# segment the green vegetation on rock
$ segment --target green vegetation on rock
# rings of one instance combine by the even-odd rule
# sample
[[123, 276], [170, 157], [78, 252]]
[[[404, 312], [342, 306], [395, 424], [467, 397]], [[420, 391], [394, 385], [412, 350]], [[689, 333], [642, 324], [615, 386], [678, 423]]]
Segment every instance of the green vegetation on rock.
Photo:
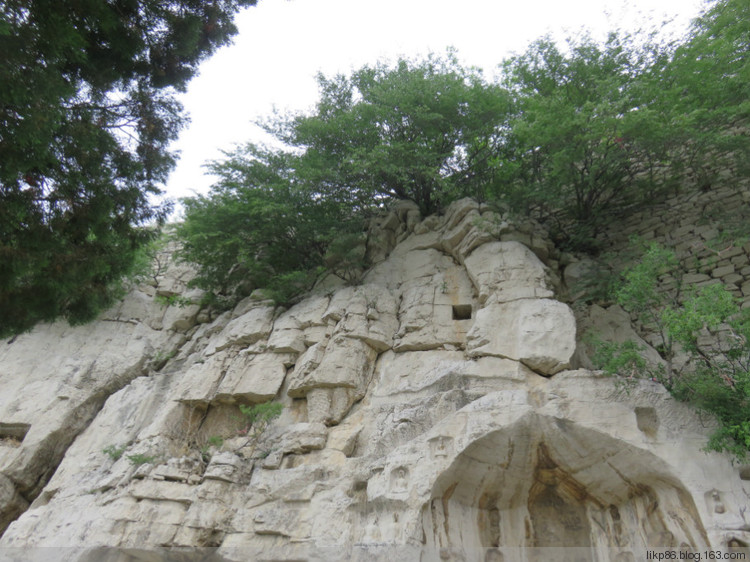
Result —
[[[363, 266], [361, 251], [342, 252], [341, 240], [362, 237], [364, 218], [398, 198], [415, 201], [423, 214], [441, 211], [451, 201], [466, 195], [543, 219], [564, 248], [596, 250], [600, 227], [638, 204], [685, 187], [709, 189], [748, 177], [749, 70], [746, 54], [749, 39], [750, 6], [739, 0], [713, 2], [681, 40], [661, 43], [658, 34], [612, 34], [601, 44], [585, 35], [562, 46], [544, 37], [502, 63], [499, 81], [487, 81], [478, 69], [461, 67], [455, 54], [367, 65], [346, 76], [319, 77], [320, 100], [312, 113], [271, 117], [264, 125], [285, 148], [271, 150], [247, 145], [211, 166], [220, 179], [211, 194], [186, 200], [186, 221], [180, 230], [186, 259], [199, 265], [198, 283], [218, 301], [230, 302], [263, 286], [280, 302], [290, 302], [313, 283], [324, 266], [353, 281]], [[0, 337], [27, 330], [38, 322], [63, 317], [74, 323], [89, 320], [116, 296], [118, 283], [134, 266], [140, 249], [154, 234], [142, 225], [164, 218], [169, 208], [151, 202], [175, 160], [167, 148], [185, 121], [174, 93], [183, 90], [200, 62], [237, 32], [231, 20], [240, 7], [255, 4], [254, 0], [218, 3], [142, 2], [6, 3], [0, 21], [0, 135], [0, 196]]]
[[671, 251], [653, 243], [647, 248], [640, 261], [626, 272], [615, 296], [618, 303], [650, 327], [658, 342], [656, 348], [664, 362], [664, 366], [649, 365], [635, 342], [613, 343], [599, 343], [595, 360], [607, 373], [659, 379], [674, 396], [715, 417], [719, 425], [707, 446], [711, 449], [728, 451], [739, 458], [744, 458], [750, 449], [750, 308], [743, 309], [726, 287], [719, 283], [707, 285], [694, 290], [684, 290], [679, 280], [670, 289], [659, 285], [659, 276], [670, 271], [679, 277], [676, 258]]
[[277, 301], [287, 303], [310, 287], [324, 267], [344, 271], [354, 280], [364, 254], [343, 255], [341, 240], [363, 235], [364, 219], [396, 200], [413, 200], [424, 214], [441, 211], [453, 200], [467, 196], [544, 221], [562, 249], [598, 251], [597, 235], [603, 227], [644, 203], [652, 203], [680, 189], [708, 189], [719, 180], [726, 186], [749, 176], [745, 155], [750, 151], [747, 61], [744, 55], [750, 39], [748, 5], [736, 0], [725, 0], [710, 7], [682, 40], [660, 43], [658, 34], [611, 33], [602, 44], [585, 35], [562, 46], [545, 37], [503, 63], [500, 80], [490, 83], [477, 69], [461, 67], [454, 54], [364, 66], [347, 76], [319, 77], [320, 100], [312, 113], [270, 117], [263, 125], [282, 144], [282, 149], [240, 148], [210, 168], [220, 179], [210, 194], [185, 200], [186, 220], [179, 233], [185, 242], [183, 257], [200, 265], [196, 283], [228, 303], [266, 286]]
[[[259, 288], [279, 303], [290, 304], [328, 270], [353, 283], [366, 267], [366, 219], [398, 200], [412, 200], [424, 215], [441, 211], [452, 201], [467, 196], [544, 222], [561, 248], [597, 252], [603, 226], [669, 194], [734, 185], [749, 178], [750, 110], [750, 5], [744, 0], [717, 0], [710, 5], [682, 39], [664, 42], [657, 33], [612, 33], [601, 43], [584, 34], [562, 45], [544, 37], [502, 63], [498, 81], [487, 80], [478, 69], [462, 67], [455, 54], [364, 66], [347, 76], [319, 77], [320, 98], [313, 112], [274, 116], [263, 123], [282, 148], [242, 146], [209, 166], [219, 179], [209, 194], [185, 199], [185, 219], [176, 232], [182, 258], [199, 267], [194, 283], [208, 291], [207, 302], [228, 306]], [[0, 14], [0, 290], [0, 338], [27, 330], [39, 322], [62, 317], [73, 323], [90, 320], [117, 295], [120, 281], [159, 252], [153, 227], [169, 210], [152, 203], [175, 160], [168, 148], [185, 121], [175, 96], [195, 73], [199, 63], [234, 35], [233, 15], [256, 0], [230, 0], [223, 3], [68, 0], [57, 2], [6, 2]], [[742, 455], [750, 446], [750, 314], [717, 284], [686, 293], [679, 283], [664, 291], [658, 279], [677, 263], [669, 251], [654, 245], [626, 275], [614, 298], [658, 336], [664, 367], [651, 368], [633, 343], [602, 347], [599, 356], [608, 370], [659, 377], [673, 394], [716, 416], [720, 426], [710, 446]], [[243, 409], [246, 432], [260, 431], [280, 412], [277, 405]], [[113, 458], [123, 453], [112, 445], [105, 452]], [[131, 462], [146, 462], [147, 456], [132, 455]]]

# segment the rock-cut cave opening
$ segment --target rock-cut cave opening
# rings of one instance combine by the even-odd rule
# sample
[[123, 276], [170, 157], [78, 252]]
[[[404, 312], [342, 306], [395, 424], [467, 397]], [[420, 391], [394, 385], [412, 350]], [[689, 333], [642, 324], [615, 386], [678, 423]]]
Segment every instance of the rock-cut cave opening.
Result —
[[659, 547], [693, 550], [706, 548], [708, 541], [693, 499], [665, 463], [654, 455], [629, 443], [562, 419], [529, 413], [507, 428], [491, 431], [473, 441], [435, 481], [430, 500], [422, 510], [423, 539], [428, 549], [443, 553], [462, 552], [469, 560], [516, 560], [522, 548], [525, 552], [523, 560], [549, 560], [553, 547], [555, 560], [611, 560], [619, 562], [644, 559], [646, 549]]

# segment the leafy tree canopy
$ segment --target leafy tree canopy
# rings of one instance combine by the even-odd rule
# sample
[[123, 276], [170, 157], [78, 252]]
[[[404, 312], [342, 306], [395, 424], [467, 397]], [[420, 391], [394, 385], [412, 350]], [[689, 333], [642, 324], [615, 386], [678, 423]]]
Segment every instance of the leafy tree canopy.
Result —
[[501, 147], [494, 196], [506, 201], [521, 212], [532, 213], [549, 223], [565, 244], [582, 249], [590, 248], [599, 229], [616, 215], [682, 187], [696, 186], [708, 190], [720, 175], [723, 185], [747, 177], [749, 170], [745, 156], [750, 149], [750, 138], [747, 134], [749, 71], [746, 53], [750, 43], [749, 4], [740, 0], [727, 0], [715, 3], [702, 17], [696, 20], [686, 36], [674, 42], [662, 42], [657, 33], [612, 33], [602, 44], [584, 35], [561, 46], [544, 37], [531, 45], [527, 51], [505, 61], [503, 83], [514, 96], [515, 107]]
[[164, 217], [168, 206], [154, 206], [149, 198], [160, 193], [159, 187], [175, 162], [167, 147], [186, 120], [173, 94], [184, 89], [200, 62], [237, 32], [231, 20], [240, 7], [254, 4], [256, 0], [193, 1], [115, 0], [107, 3], [99, 0], [3, 1], [0, 14], [0, 337], [26, 330], [38, 322], [62, 316], [73, 322], [88, 320], [111, 301], [113, 284], [127, 272], [138, 248], [150, 236], [140, 225]]
[[324, 265], [350, 282], [363, 267], [364, 248], [362, 244], [363, 218], [394, 199], [413, 199], [427, 215], [461, 195], [482, 193], [480, 187], [491, 179], [495, 131], [506, 112], [507, 100], [499, 87], [487, 85], [478, 71], [461, 67], [451, 53], [445, 59], [433, 56], [421, 61], [400, 60], [394, 65], [366, 66], [348, 76], [319, 77], [321, 96], [313, 114], [278, 116], [263, 125], [283, 143], [285, 149], [269, 150], [249, 145], [227, 154], [227, 160], [209, 165], [220, 179], [209, 195], [185, 199], [185, 220], [179, 231], [183, 241], [183, 257], [200, 265], [196, 283], [222, 298], [236, 299], [259, 287], [270, 288], [273, 297], [284, 303], [309, 287]]
[[489, 160], [492, 156], [496, 133], [507, 113], [508, 100], [502, 88], [487, 83], [478, 70], [463, 68], [451, 52], [444, 58], [433, 56], [416, 61], [402, 59], [392, 66], [384, 64], [365, 66], [348, 76], [319, 77], [321, 96], [314, 114], [290, 117], [269, 127], [289, 146], [304, 152], [300, 163], [306, 176], [317, 182], [323, 193], [340, 197], [357, 207], [368, 207], [379, 201], [391, 199], [412, 199], [425, 215], [440, 209], [452, 199], [465, 194], [482, 195], [480, 187], [490, 174]]
[[578, 227], [595, 227], [602, 209], [626, 203], [637, 194], [632, 184], [648, 159], [633, 157], [637, 135], [633, 135], [634, 111], [639, 105], [635, 85], [645, 65], [646, 50], [638, 51], [630, 38], [612, 33], [603, 45], [588, 37], [569, 43], [565, 49], [546, 38], [538, 40], [524, 53], [507, 60], [504, 65], [505, 84], [514, 93], [515, 111], [507, 134], [503, 161], [500, 165], [502, 182], [497, 185], [498, 196], [505, 198], [515, 207], [543, 218], [562, 216], [563, 221], [573, 219]]
[[[535, 41], [525, 52], [503, 61], [500, 81], [489, 83], [477, 69], [461, 67], [454, 54], [365, 66], [347, 76], [319, 77], [320, 98], [312, 113], [274, 116], [263, 124], [285, 148], [260, 154], [254, 146], [228, 155], [226, 164], [213, 164], [222, 179], [211, 195], [187, 201], [186, 256], [202, 265], [202, 279], [225, 292], [252, 268], [252, 285], [291, 270], [288, 261], [307, 243], [321, 260], [340, 223], [348, 230], [359, 218], [397, 198], [415, 201], [424, 215], [440, 210], [454, 199], [469, 195], [543, 219], [565, 247], [596, 250], [596, 234], [611, 218], [687, 185], [707, 188], [720, 172], [724, 183], [748, 177], [746, 155], [750, 150], [750, 136], [744, 134], [748, 123], [747, 4], [739, 0], [723, 0], [707, 11], [681, 40], [661, 43], [657, 33], [612, 33], [601, 43], [584, 34], [562, 46], [545, 37]], [[209, 218], [223, 213], [223, 205], [240, 215], [257, 214], [257, 219], [240, 224]], [[264, 221], [274, 214], [264, 208], [272, 200], [283, 208], [283, 220]], [[283, 240], [290, 252], [271, 250], [270, 240]], [[263, 252], [250, 248], [248, 242], [260, 239]], [[296, 257], [301, 268], [313, 265], [309, 258]], [[239, 200], [255, 209], [239, 211]], [[292, 216], [299, 226], [286, 222]]]
[[336, 199], [320, 196], [299, 174], [299, 156], [248, 145], [227, 154], [227, 160], [210, 164], [211, 172], [220, 177], [209, 195], [185, 199], [185, 219], [178, 227], [177, 234], [182, 240], [181, 257], [200, 266], [199, 273], [194, 283], [210, 291], [213, 296], [230, 304], [258, 288], [266, 288], [277, 301], [286, 303], [297, 294], [309, 289], [327, 258], [329, 247], [334, 240], [345, 240], [357, 246], [356, 228], [363, 225], [353, 220], [351, 209]]
[[747, 177], [750, 167], [747, 157], [750, 145], [747, 129], [750, 124], [750, 62], [747, 55], [750, 50], [750, 4], [742, 0], [725, 0], [714, 3], [700, 18], [695, 20], [687, 39], [675, 46], [673, 55], [662, 68], [656, 65], [654, 69], [659, 79], [650, 105], [662, 113], [670, 116], [670, 132], [674, 143], [679, 143], [681, 158], [673, 160], [672, 173], [683, 181], [690, 181], [707, 191], [719, 181], [725, 185]]

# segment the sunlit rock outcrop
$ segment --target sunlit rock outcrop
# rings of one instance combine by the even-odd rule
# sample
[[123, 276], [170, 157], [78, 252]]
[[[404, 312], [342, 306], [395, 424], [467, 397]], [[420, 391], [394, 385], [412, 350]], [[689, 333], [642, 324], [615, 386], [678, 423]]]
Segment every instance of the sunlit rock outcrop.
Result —
[[[49, 325], [0, 345], [0, 525], [0, 548], [56, 547], [154, 549], [162, 547], [211, 547], [225, 560], [515, 560], [522, 548], [527, 559], [642, 560], [646, 549], [661, 547], [704, 550], [744, 546], [750, 539], [750, 526], [745, 520], [750, 473], [723, 455], [702, 452], [709, 429], [690, 409], [672, 400], [660, 384], [644, 381], [627, 385], [579, 367], [586, 362], [571, 307], [559, 299], [558, 253], [536, 224], [512, 224], [467, 199], [452, 204], [443, 216], [421, 218], [414, 205], [400, 204], [375, 223], [368, 236], [367, 253], [373, 265], [355, 287], [329, 277], [304, 300], [286, 310], [252, 296], [213, 320], [196, 305], [167, 308], [155, 295], [187, 294], [188, 268], [173, 264], [155, 286], [132, 291], [121, 305], [90, 326]], [[239, 409], [271, 400], [284, 404], [282, 415], [262, 431], [248, 424]], [[620, 316], [593, 310], [591, 324], [606, 332]], [[569, 547], [552, 558], [544, 548]], [[71, 557], [85, 559], [86, 553], [70, 549]]]

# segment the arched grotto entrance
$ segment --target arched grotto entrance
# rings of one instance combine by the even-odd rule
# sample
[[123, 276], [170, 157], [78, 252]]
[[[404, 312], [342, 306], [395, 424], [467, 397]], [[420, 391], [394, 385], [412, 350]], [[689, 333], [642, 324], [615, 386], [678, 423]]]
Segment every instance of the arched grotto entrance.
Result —
[[[508, 427], [477, 437], [435, 481], [429, 501], [422, 508], [423, 536], [427, 549], [452, 559], [481, 560], [611, 560], [619, 562], [645, 559], [645, 550], [653, 548], [696, 550], [708, 547], [708, 540], [692, 497], [663, 460], [655, 455], [609, 435], [561, 419], [530, 413]], [[556, 549], [552, 559], [550, 548]]]

